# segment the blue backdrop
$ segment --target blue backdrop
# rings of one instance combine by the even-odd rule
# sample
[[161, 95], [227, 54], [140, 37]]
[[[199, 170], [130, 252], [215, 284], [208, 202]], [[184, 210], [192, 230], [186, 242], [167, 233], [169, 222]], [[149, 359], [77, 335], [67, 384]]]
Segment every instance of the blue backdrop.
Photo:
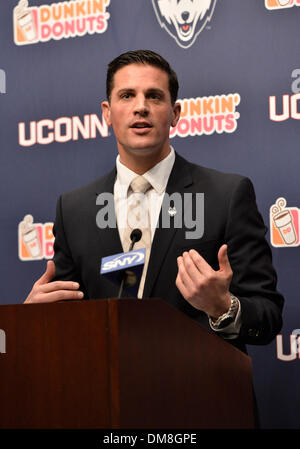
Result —
[[266, 428], [298, 428], [300, 420], [300, 390], [296, 388], [299, 376], [300, 358], [299, 253], [299, 176], [300, 62], [299, 58], [300, 20], [300, 0], [183, 0], [179, 1], [123, 0], [72, 0], [59, 3], [55, 0], [2, 0], [0, 7], [0, 191], [1, 211], [0, 225], [2, 290], [0, 300], [2, 304], [23, 302], [33, 283], [45, 270], [45, 259], [52, 257], [53, 238], [51, 231], [58, 194], [93, 180], [112, 168], [117, 154], [115, 140], [103, 121], [100, 105], [105, 96], [105, 75], [107, 63], [117, 55], [130, 49], [149, 48], [162, 54], [173, 66], [180, 80], [179, 96], [184, 106], [183, 114], [171, 143], [182, 156], [202, 165], [249, 176], [254, 183], [259, 208], [269, 229], [268, 235], [279, 280], [279, 289], [286, 298], [283, 329], [275, 341], [266, 347], [248, 347], [253, 363], [254, 379], [261, 415], [262, 426]]

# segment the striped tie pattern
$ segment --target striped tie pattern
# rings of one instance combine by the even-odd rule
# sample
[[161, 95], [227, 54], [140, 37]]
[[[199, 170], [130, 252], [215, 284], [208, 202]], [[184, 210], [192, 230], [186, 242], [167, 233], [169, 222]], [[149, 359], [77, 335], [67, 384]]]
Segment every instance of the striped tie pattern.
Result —
[[135, 249], [146, 248], [145, 262], [138, 292], [138, 298], [142, 298], [147, 269], [150, 256], [151, 246], [151, 240], [150, 217], [147, 196], [145, 195], [148, 190], [152, 188], [151, 184], [142, 176], [138, 176], [132, 180], [128, 194], [127, 224], [127, 228], [125, 230], [122, 244], [124, 251], [128, 251], [131, 243], [130, 235], [133, 229], [138, 228], [142, 231], [142, 237], [140, 241], [136, 243], [134, 247]]

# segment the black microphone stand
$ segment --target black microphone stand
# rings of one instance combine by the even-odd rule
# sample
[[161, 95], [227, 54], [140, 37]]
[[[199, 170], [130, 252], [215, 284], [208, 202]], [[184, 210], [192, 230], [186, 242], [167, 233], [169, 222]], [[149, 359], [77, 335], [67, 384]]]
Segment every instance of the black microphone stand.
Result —
[[[142, 235], [142, 231], [141, 230], [136, 228], [136, 229], [133, 230], [130, 235], [131, 243], [128, 251], [131, 251], [133, 248], [136, 242], [137, 242], [141, 239]], [[118, 299], [120, 299], [122, 294], [123, 294], [124, 285], [126, 277], [126, 270], [124, 270], [122, 278], [118, 295]]]

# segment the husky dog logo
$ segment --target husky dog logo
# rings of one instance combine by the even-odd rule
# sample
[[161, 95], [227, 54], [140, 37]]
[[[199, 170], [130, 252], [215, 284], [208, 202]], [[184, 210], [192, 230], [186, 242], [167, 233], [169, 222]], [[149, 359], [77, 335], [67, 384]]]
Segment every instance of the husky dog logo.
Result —
[[217, 0], [152, 0], [153, 7], [160, 25], [176, 40], [177, 44], [183, 48], [188, 48], [193, 45], [197, 37], [211, 19], [214, 11]]

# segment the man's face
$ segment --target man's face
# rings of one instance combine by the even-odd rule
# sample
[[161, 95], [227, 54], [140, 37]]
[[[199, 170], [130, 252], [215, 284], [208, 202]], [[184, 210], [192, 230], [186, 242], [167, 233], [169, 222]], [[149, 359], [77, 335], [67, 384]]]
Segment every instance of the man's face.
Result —
[[131, 64], [122, 68], [115, 73], [110, 102], [106, 101], [102, 103], [103, 114], [108, 125], [113, 127], [116, 138], [121, 160], [128, 156], [137, 158], [143, 155], [149, 155], [159, 160], [166, 156], [169, 152], [169, 138], [170, 126], [176, 126], [180, 113], [180, 103], [172, 106], [168, 83], [168, 76], [163, 70], [149, 65], [139, 64]]

